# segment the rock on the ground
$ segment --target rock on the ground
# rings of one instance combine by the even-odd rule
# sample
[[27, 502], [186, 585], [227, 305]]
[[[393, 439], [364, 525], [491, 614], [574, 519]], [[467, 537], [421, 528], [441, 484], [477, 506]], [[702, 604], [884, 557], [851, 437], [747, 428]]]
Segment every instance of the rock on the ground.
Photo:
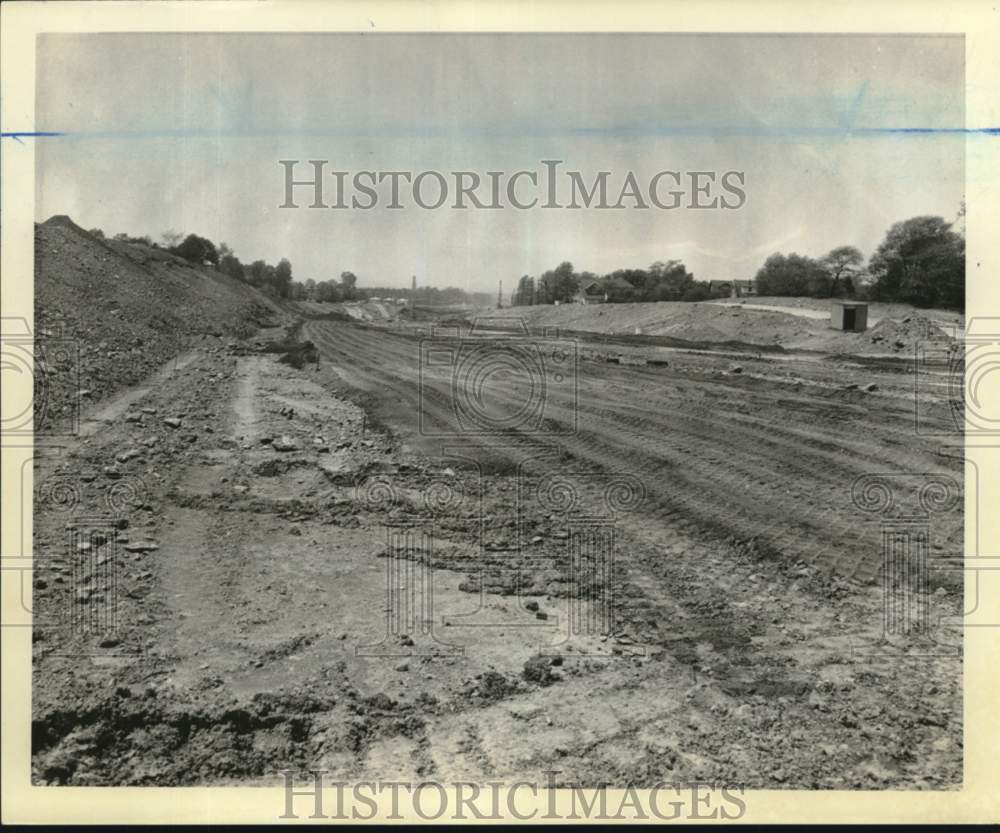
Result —
[[272, 448], [278, 451], [288, 452], [297, 450], [298, 446], [296, 442], [286, 435], [284, 435], [272, 441]]

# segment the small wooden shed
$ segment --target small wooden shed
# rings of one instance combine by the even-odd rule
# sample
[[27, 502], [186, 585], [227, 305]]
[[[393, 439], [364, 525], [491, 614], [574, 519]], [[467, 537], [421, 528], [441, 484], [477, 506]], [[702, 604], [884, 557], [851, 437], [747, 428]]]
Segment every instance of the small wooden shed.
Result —
[[845, 331], [862, 332], [867, 329], [868, 304], [864, 302], [839, 300], [833, 300], [831, 304], [831, 326], [835, 329]]

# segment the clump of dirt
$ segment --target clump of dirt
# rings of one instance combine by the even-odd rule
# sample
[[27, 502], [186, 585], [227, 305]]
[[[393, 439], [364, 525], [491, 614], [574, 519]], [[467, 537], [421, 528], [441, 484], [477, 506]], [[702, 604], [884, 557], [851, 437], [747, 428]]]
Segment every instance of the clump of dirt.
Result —
[[524, 664], [523, 675], [524, 679], [528, 681], [544, 687], [553, 684], [558, 678], [552, 669], [552, 657], [537, 654], [529, 658]]
[[306, 466], [307, 462], [301, 459], [279, 459], [273, 458], [264, 460], [252, 467], [253, 474], [263, 477], [277, 477], [287, 473], [290, 469]]
[[483, 705], [497, 702], [508, 698], [517, 693], [521, 687], [516, 679], [512, 679], [504, 674], [493, 670], [489, 670], [477, 676], [468, 689], [469, 696], [477, 698]]
[[299, 339], [304, 321], [300, 319], [286, 328], [286, 334], [282, 339], [269, 342], [263, 346], [262, 353], [280, 353], [279, 363], [290, 365], [297, 369], [302, 369], [306, 363], [319, 364], [319, 353], [313, 341]]
[[269, 776], [276, 768], [310, 763], [316, 752], [313, 724], [316, 715], [329, 711], [335, 704], [306, 696], [293, 697], [259, 696], [244, 704], [228, 701], [220, 694], [198, 702], [177, 698], [164, 687], [119, 686], [101, 699], [94, 691], [82, 692], [79, 700], [36, 714], [33, 724], [34, 774], [35, 783], [80, 785], [113, 783], [137, 785], [159, 783], [195, 784], [210, 779]]
[[279, 362], [290, 365], [298, 369], [302, 369], [306, 363], [311, 363], [316, 364], [319, 360], [319, 355], [314, 344], [310, 341], [305, 341], [293, 346], [279, 358]]

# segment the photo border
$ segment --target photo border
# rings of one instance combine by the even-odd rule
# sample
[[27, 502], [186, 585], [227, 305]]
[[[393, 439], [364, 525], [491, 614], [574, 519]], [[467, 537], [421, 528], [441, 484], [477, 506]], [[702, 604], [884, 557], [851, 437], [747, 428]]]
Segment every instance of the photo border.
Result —
[[[1000, 12], [984, 3], [852, 2], [697, 2], [650, 3], [394, 2], [179, 2], [32, 2], [2, 4], [2, 122], [4, 132], [58, 129], [34, 123], [35, 37], [41, 32], [198, 32], [352, 32], [495, 31], [807, 33], [964, 33], [966, 45], [966, 115], [968, 128], [1000, 127]], [[253, 823], [278, 821], [285, 805], [284, 787], [37, 787], [30, 784], [31, 676], [31, 636], [26, 627], [2, 629], [2, 732], [0, 803], [4, 823], [91, 821], [106, 823]], [[995, 787], [1000, 721], [994, 698], [1000, 665], [1000, 633], [995, 626], [966, 628], [964, 664], [964, 785], [952, 791], [751, 791], [743, 795], [748, 809], [738, 822], [996, 822], [1000, 805]], [[1000, 315], [1000, 254], [994, 244], [1000, 222], [997, 207], [1000, 135], [974, 135], [967, 138], [967, 317]], [[0, 295], [4, 315], [33, 319], [34, 138], [2, 139], [2, 283]], [[25, 558], [14, 539], [26, 514], [18, 489], [22, 457], [31, 447], [8, 447], [2, 457], [2, 554]], [[976, 487], [979, 506], [1000, 505], [1000, 472], [989, 466], [991, 445], [966, 438], [966, 496]], [[993, 570], [966, 584], [966, 610], [973, 603], [983, 621], [1000, 623], [1000, 571]], [[966, 542], [978, 535], [977, 557], [1000, 553], [1000, 518], [996, 512], [979, 515], [966, 509]], [[4, 610], [19, 602], [20, 576], [15, 584], [5, 570], [1, 585]], [[523, 814], [537, 805], [541, 822], [549, 799], [542, 791], [534, 801], [522, 792]], [[1000, 414], [1000, 388], [994, 384], [984, 405]], [[566, 811], [569, 792], [560, 790], [555, 805]], [[609, 791], [610, 801], [621, 800], [624, 791]], [[422, 822], [403, 804], [409, 821]]]

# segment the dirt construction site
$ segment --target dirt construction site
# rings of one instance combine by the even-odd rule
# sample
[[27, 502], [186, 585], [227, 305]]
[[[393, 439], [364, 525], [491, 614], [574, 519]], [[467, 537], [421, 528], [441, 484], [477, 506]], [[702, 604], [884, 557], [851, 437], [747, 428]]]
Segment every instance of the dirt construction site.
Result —
[[[344, 779], [545, 780], [553, 770], [560, 786], [698, 781], [756, 788], [955, 789], [962, 781], [961, 630], [962, 572], [952, 568], [963, 550], [962, 452], [946, 402], [947, 362], [916, 369], [914, 346], [928, 334], [946, 347], [948, 315], [888, 309], [867, 333], [825, 335], [817, 317], [719, 305], [641, 305], [644, 318], [599, 328], [581, 317], [626, 316], [617, 309], [389, 313], [365, 305], [283, 304], [132, 246], [98, 242], [66, 220], [36, 231], [36, 326], [80, 341], [79, 388], [50, 389], [33, 466], [34, 617], [33, 758], [35, 783], [79, 785], [277, 783], [285, 769], [322, 768]], [[79, 281], [90, 261], [121, 276], [114, 309]], [[931, 564], [915, 586], [901, 586], [885, 566], [896, 558]], [[150, 321], [163, 287], [172, 287], [179, 323]], [[738, 316], [743, 334], [722, 325]], [[68, 420], [74, 431], [45, 431]]]

